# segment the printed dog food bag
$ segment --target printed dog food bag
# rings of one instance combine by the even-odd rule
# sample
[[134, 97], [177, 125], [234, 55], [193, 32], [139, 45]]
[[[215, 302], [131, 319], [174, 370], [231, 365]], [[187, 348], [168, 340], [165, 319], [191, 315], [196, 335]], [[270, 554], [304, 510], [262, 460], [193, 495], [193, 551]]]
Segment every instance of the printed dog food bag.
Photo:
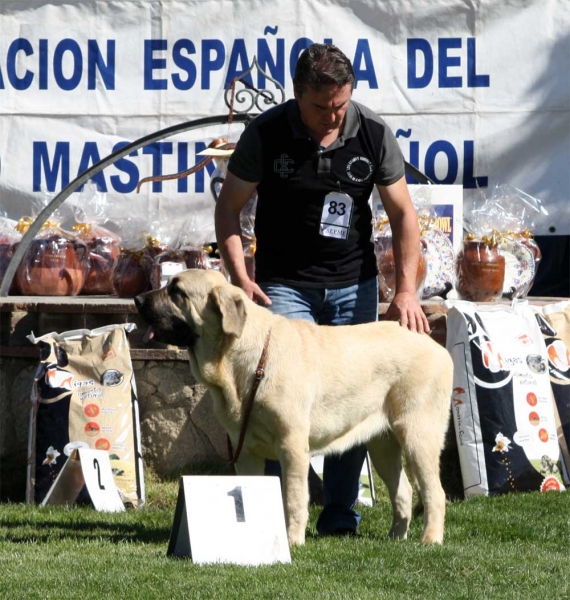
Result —
[[138, 405], [127, 334], [135, 328], [134, 324], [107, 326], [92, 330], [76, 330], [63, 333], [52, 333], [36, 338], [33, 333], [28, 338], [40, 347], [40, 362], [34, 378], [28, 454], [27, 502], [41, 503], [70, 455], [77, 448], [88, 448], [108, 451], [116, 485], [125, 504], [140, 507], [145, 501]]
[[555, 414], [558, 437], [562, 453], [565, 470], [564, 475], [566, 484], [570, 484], [570, 346], [570, 301], [564, 301], [554, 304], [547, 305], [538, 309], [535, 315], [543, 335], [547, 353], [549, 375], [555, 401]]
[[448, 302], [447, 348], [454, 360], [454, 387], [452, 401], [452, 410], [460, 460], [465, 495], [495, 495], [514, 491], [553, 490], [564, 491], [561, 456], [557, 433], [553, 396], [548, 370], [548, 362], [545, 343], [536, 318], [525, 301], [512, 307], [498, 306], [483, 306], [468, 302]]

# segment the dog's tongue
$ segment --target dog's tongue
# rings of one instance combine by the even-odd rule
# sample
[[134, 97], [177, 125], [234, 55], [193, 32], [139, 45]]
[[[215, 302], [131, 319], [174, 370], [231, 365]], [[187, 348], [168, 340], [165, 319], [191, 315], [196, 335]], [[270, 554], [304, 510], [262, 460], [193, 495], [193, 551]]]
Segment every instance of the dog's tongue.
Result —
[[152, 327], [153, 326], [149, 326], [147, 330], [144, 335], [143, 340], [144, 343], [148, 343], [154, 336], [154, 331]]

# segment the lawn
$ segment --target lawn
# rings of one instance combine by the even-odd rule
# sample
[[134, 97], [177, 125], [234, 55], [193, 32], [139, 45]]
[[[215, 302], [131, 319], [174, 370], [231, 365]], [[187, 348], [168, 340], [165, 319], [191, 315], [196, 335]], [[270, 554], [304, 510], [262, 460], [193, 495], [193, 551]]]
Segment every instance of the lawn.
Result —
[[162, 482], [147, 475], [148, 502], [145, 508], [117, 514], [98, 513], [89, 507], [41, 508], [17, 504], [0, 504], [0, 598], [12, 599], [165, 598], [275, 599], [460, 598], [570, 598], [570, 493], [533, 493], [455, 501], [448, 506], [445, 544], [440, 547], [425, 547], [420, 544], [422, 521], [414, 519], [407, 542], [390, 542], [385, 538], [390, 522], [390, 506], [382, 492], [376, 507], [362, 507], [363, 518], [358, 538], [317, 538], [314, 526], [319, 509], [313, 507], [306, 546], [292, 549], [292, 564], [253, 568], [228, 565], [196, 566], [189, 560], [167, 558], [166, 553], [178, 487], [177, 481]]

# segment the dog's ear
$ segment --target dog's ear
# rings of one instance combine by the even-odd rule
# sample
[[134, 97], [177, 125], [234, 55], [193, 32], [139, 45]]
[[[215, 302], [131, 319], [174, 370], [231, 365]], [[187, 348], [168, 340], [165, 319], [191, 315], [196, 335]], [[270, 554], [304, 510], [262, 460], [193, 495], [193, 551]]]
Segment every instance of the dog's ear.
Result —
[[213, 289], [211, 293], [211, 297], [216, 307], [220, 312], [222, 329], [225, 334], [234, 336], [240, 338], [245, 324], [246, 314], [246, 308], [242, 297], [230, 287], [221, 286]]

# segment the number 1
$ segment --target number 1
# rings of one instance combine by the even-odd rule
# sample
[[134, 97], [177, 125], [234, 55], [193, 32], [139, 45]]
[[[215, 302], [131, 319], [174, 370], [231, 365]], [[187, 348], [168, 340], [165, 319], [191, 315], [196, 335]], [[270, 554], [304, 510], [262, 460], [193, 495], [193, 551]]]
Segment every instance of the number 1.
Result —
[[243, 501], [242, 490], [241, 486], [237, 486], [232, 490], [227, 493], [227, 495], [234, 498], [235, 509], [236, 513], [236, 518], [237, 522], [245, 522], [245, 517]]

